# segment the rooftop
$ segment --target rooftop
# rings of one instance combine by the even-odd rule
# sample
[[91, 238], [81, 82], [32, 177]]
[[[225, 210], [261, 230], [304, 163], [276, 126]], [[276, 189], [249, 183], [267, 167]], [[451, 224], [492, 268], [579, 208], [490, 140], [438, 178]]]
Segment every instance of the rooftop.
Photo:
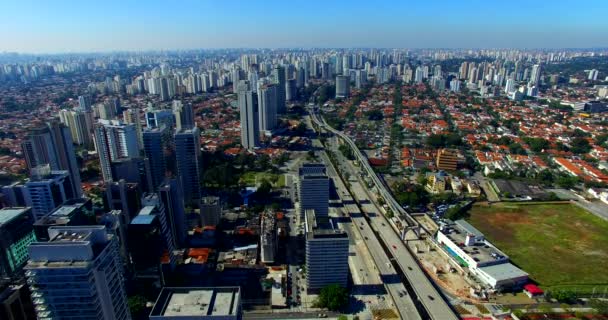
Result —
[[240, 302], [240, 287], [234, 287], [189, 288], [175, 288], [167, 287], [163, 288], [150, 314], [150, 318], [159, 317], [219, 316], [238, 315]]
[[7, 223], [11, 221], [30, 209], [29, 207], [7, 207], [9, 208], [4, 208], [0, 209], [0, 226]]
[[347, 238], [348, 235], [334, 226], [333, 222], [330, 218], [326, 217], [315, 217], [315, 210], [305, 210], [306, 226], [306, 235], [307, 239], [332, 238]]

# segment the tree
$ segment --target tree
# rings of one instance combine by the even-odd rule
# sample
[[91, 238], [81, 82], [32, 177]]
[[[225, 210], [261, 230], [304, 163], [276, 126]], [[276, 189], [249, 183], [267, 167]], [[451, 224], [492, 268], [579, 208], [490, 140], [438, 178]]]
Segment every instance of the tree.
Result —
[[316, 304], [318, 307], [325, 308], [334, 311], [340, 310], [348, 304], [349, 295], [348, 290], [336, 284], [333, 284], [322, 288], [317, 299]]
[[571, 145], [571, 151], [576, 154], [583, 154], [588, 153], [591, 149], [591, 147], [587, 139], [583, 137], [577, 137], [572, 140]]
[[145, 297], [138, 295], [134, 296], [128, 297], [128, 304], [131, 315], [134, 319], [146, 319], [147, 317], [146, 307], [147, 301]]
[[576, 295], [573, 291], [567, 290], [557, 290], [559, 291], [552, 292], [551, 296], [557, 300], [557, 301], [565, 303], [573, 303], [576, 299]]
[[578, 178], [577, 177], [567, 176], [559, 176], [556, 181], [557, 185], [563, 188], [569, 189], [574, 187], [578, 182]]
[[348, 320], [348, 317], [344, 315], [340, 315], [337, 319], [338, 320]]

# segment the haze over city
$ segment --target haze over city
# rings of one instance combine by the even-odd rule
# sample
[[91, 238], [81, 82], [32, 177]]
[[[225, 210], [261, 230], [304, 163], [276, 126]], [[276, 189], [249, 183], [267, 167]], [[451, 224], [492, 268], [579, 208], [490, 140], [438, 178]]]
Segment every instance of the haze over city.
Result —
[[605, 18], [606, 2], [601, 0], [583, 1], [490, 1], [342, 1], [194, 1], [190, 0], [171, 2], [155, 0], [149, 1], [50, 1], [4, 1], [0, 15], [0, 51], [36, 53], [85, 52], [124, 50], [172, 50], [210, 48], [295, 48], [326, 47], [451, 48], [580, 48], [608, 46], [608, 22]]

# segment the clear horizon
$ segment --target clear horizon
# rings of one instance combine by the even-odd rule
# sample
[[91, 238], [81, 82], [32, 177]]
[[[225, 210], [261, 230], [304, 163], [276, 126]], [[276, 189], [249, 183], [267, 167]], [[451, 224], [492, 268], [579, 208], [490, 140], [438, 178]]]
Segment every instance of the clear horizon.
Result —
[[226, 49], [355, 48], [464, 49], [533, 49], [608, 48], [608, 21], [602, 15], [608, 10], [608, 2], [595, 0], [576, 3], [561, 0], [530, 2], [519, 0], [495, 3], [475, 0], [460, 3], [441, 1], [408, 4], [397, 1], [366, 2], [362, 1], [301, 1], [283, 2], [274, 0], [225, 2], [185, 0], [173, 3], [156, 0], [145, 2], [109, 0], [101, 4], [70, 0], [51, 2], [35, 0], [5, 3], [0, 16], [0, 52], [32, 54], [91, 53], [198, 50], [203, 49]]

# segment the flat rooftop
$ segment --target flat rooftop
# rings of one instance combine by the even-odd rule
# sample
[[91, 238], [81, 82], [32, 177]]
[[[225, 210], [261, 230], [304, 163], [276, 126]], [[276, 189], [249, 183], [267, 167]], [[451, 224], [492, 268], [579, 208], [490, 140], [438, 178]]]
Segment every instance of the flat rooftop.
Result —
[[479, 263], [484, 263], [509, 258], [504, 253], [487, 241], [476, 242], [469, 246], [465, 246], [467, 234], [471, 234], [479, 237], [483, 237], [482, 233], [463, 220], [460, 220], [456, 223], [448, 225], [448, 227], [441, 231], [444, 235], [463, 250], [467, 254]]
[[240, 287], [234, 287], [183, 288], [175, 288], [167, 287], [163, 288], [150, 314], [150, 318], [159, 317], [172, 317], [213, 316], [223, 316], [238, 315], [240, 308]]
[[306, 239], [333, 238], [347, 238], [348, 236], [346, 233], [340, 230], [333, 224], [332, 220], [328, 217], [316, 217], [314, 210], [305, 210], [306, 224]]
[[10, 207], [8, 208], [4, 208], [0, 209], [0, 226], [11, 221], [30, 209], [29, 207]]

